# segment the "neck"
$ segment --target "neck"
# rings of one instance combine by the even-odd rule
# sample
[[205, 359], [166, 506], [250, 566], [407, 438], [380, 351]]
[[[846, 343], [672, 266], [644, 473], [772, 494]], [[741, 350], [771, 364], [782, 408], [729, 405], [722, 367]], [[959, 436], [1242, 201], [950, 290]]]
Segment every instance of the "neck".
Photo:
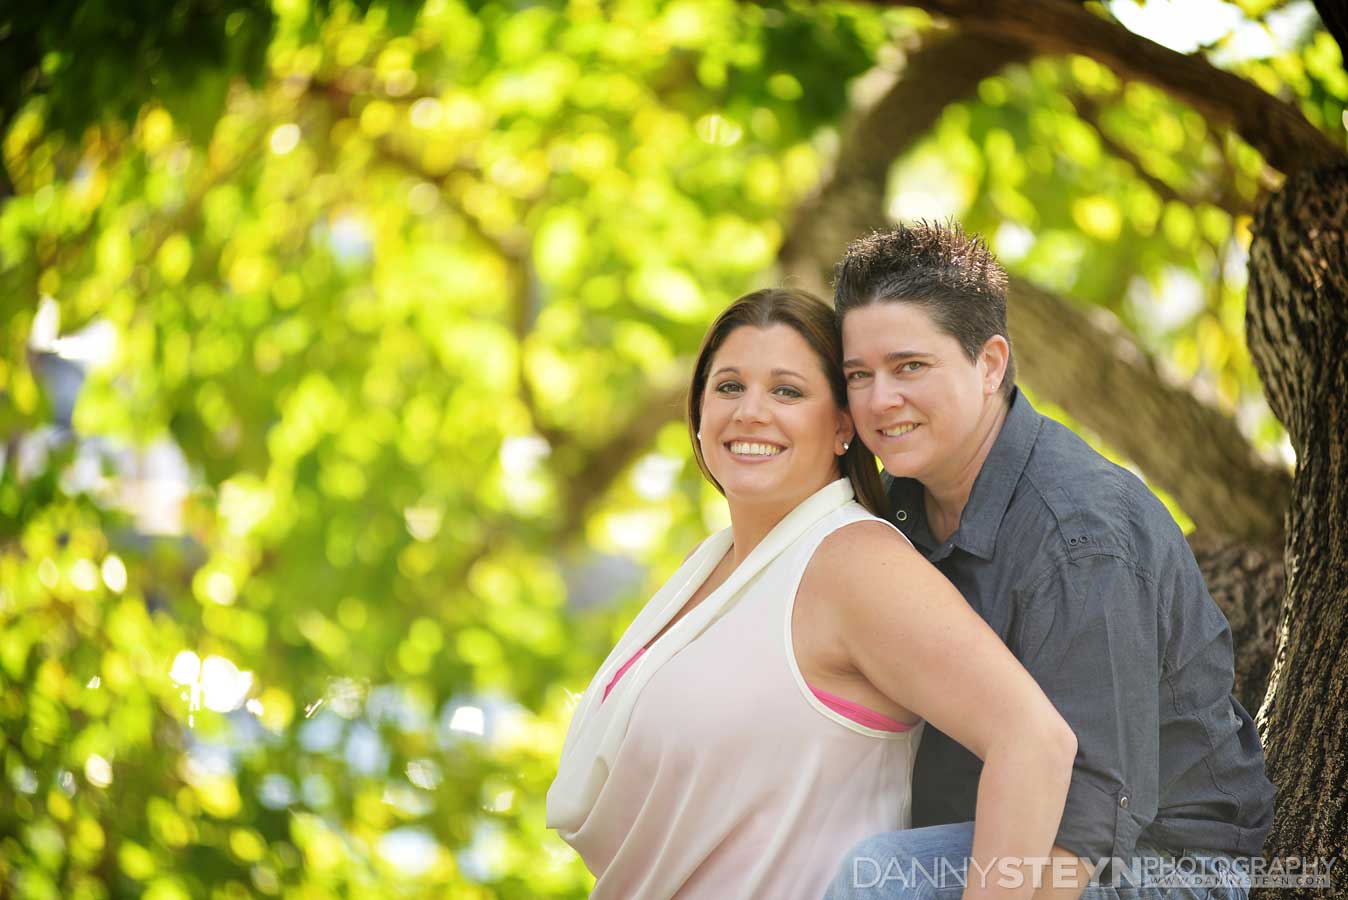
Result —
[[757, 509], [752, 512], [744, 510], [737, 513], [732, 510], [731, 525], [734, 542], [732, 550], [732, 561], [736, 567], [742, 562], [785, 515], [784, 511], [774, 515], [766, 511]]
[[733, 564], [737, 567], [785, 517], [809, 497], [840, 476], [835, 475], [826, 481], [819, 483], [800, 495], [784, 499], [740, 498], [726, 497], [730, 508], [731, 528], [734, 542], [731, 552]]
[[952, 456], [949, 466], [936, 476], [923, 480], [924, 495], [928, 524], [934, 538], [942, 542], [949, 538], [957, 528], [975, 482], [999, 434], [1008, 412], [1008, 404], [999, 394], [985, 410], [968, 445]]

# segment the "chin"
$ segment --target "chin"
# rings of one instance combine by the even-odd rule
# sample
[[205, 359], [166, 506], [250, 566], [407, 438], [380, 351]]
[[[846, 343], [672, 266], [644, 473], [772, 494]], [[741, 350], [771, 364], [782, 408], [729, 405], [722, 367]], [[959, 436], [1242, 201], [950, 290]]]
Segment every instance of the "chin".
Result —
[[768, 484], [739, 481], [729, 483], [722, 481], [721, 483], [727, 497], [749, 502], [759, 502], [773, 499], [784, 492], [784, 485], [777, 483]]
[[918, 461], [906, 456], [900, 456], [895, 458], [887, 459], [881, 458], [881, 463], [885, 471], [892, 476], [898, 478], [911, 478], [921, 480], [922, 472], [926, 470]]
[[791, 494], [794, 482], [788, 478], [776, 477], [770, 480], [734, 479], [729, 482], [721, 481], [727, 499], [733, 499], [738, 502], [755, 505], [779, 502]]

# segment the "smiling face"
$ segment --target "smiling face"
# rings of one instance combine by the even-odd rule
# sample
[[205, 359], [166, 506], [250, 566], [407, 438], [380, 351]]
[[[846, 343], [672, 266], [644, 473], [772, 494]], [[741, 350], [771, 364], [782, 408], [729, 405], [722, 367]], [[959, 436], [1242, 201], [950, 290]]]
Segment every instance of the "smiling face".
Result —
[[914, 303], [881, 301], [847, 311], [843, 321], [843, 356], [850, 408], [859, 436], [893, 476], [916, 478], [930, 489], [962, 478], [961, 468], [977, 455], [990, 416], [995, 416], [1005, 364], [1005, 339], [997, 335], [988, 341], [977, 360], [971, 361], [956, 339], [938, 329], [924, 309]]
[[840, 476], [836, 460], [854, 433], [848, 413], [837, 406], [820, 361], [803, 337], [790, 326], [775, 324], [768, 327], [741, 326], [728, 334], [709, 362], [700, 408], [700, 443], [705, 464], [731, 502], [789, 509]]

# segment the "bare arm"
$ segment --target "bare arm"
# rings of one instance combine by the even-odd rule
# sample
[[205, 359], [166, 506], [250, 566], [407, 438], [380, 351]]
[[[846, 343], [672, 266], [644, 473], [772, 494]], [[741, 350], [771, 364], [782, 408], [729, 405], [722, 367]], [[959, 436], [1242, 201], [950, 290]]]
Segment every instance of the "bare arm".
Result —
[[924, 718], [983, 760], [976, 810], [973, 855], [965, 897], [1030, 897], [1034, 892], [1033, 869], [1016, 866], [1018, 878], [1007, 868], [1016, 860], [1048, 858], [1059, 826], [1076, 751], [1076, 737], [1030, 675], [944, 576], [893, 530], [878, 523], [862, 523], [841, 529], [823, 542], [811, 563], [810, 571], [827, 578], [831, 626], [840, 639], [851, 663], [870, 683], [896, 703]]
[[1096, 873], [1088, 861], [1079, 857], [1075, 853], [1055, 844], [1050, 854], [1052, 861], [1042, 887], [1035, 891], [1033, 900], [1078, 900]]

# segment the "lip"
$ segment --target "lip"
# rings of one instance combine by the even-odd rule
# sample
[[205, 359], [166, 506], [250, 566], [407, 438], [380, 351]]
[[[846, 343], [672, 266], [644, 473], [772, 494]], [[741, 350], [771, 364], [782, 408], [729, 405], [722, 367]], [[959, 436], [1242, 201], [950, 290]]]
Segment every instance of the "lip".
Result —
[[[881, 440], [890, 441], [900, 441], [905, 439], [916, 433], [924, 423], [908, 422], [900, 422], [877, 429], [876, 433]], [[896, 435], [887, 434], [886, 432], [892, 429], [909, 425], [913, 426], [910, 430], [902, 434]]]
[[[736, 437], [722, 442], [722, 446], [730, 457], [737, 461], [750, 464], [757, 464], [764, 463], [778, 459], [786, 453], [789, 448], [775, 441], [759, 439], [743, 438]], [[779, 448], [780, 452], [769, 456], [742, 454], [733, 452], [730, 446], [735, 443], [742, 443], [763, 444]]]

